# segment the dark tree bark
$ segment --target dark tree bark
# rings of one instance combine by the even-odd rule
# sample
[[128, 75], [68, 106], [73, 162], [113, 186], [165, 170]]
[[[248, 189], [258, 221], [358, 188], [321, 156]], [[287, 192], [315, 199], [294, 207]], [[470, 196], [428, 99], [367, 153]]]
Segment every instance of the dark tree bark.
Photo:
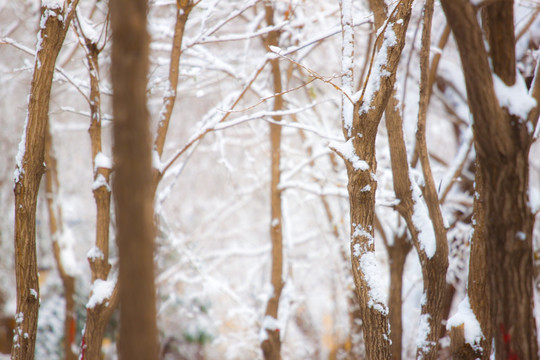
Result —
[[158, 355], [153, 254], [153, 241], [154, 237], [151, 144], [146, 97], [149, 45], [149, 36], [147, 32], [147, 0], [111, 0], [110, 5], [113, 40], [112, 49], [112, 65], [111, 69], [113, 89], [114, 143], [113, 149], [115, 176], [113, 187], [117, 208], [117, 241], [119, 253], [119, 294], [120, 316], [119, 351], [119, 359], [157, 359]]
[[44, 166], [45, 140], [48, 123], [49, 102], [55, 63], [61, 48], [78, 0], [67, 0], [63, 7], [42, 7], [36, 58], [30, 92], [27, 117], [25, 128], [17, 159], [14, 191], [15, 195], [15, 267], [17, 290], [17, 302], [16, 325], [12, 350], [12, 359], [33, 359], [34, 355], [37, 327], [37, 321], [39, 305], [39, 288], [37, 270], [36, 247], [36, 213], [37, 197], [41, 178], [45, 170]]
[[[476, 263], [472, 270], [486, 273], [477, 275], [480, 279], [485, 276], [485, 286], [488, 302], [480, 302], [482, 294], [470, 294], [471, 306], [479, 316], [484, 333], [494, 338], [496, 359], [535, 359], [538, 355], [535, 320], [533, 310], [533, 268], [532, 231], [534, 219], [528, 204], [529, 172], [528, 157], [532, 136], [527, 127], [536, 125], [537, 119], [521, 119], [500, 106], [494, 87], [493, 75], [497, 75], [507, 86], [516, 83], [515, 44], [512, 10], [514, 1], [498, 2], [489, 2], [483, 11], [485, 34], [489, 44], [490, 54], [485, 50], [483, 33], [478, 21], [476, 10], [471, 3], [465, 0], [441, 0], [445, 12], [457, 43], [465, 76], [469, 105], [474, 118], [473, 129], [477, 160], [477, 178], [480, 182], [477, 191], [485, 215], [482, 227], [483, 239], [478, 237], [474, 241], [483, 241], [485, 246], [476, 243], [478, 251], [485, 251], [485, 264]], [[483, 314], [486, 306], [489, 310], [488, 321]], [[476, 289], [469, 288], [470, 292], [483, 288], [479, 285]], [[537, 113], [538, 105], [531, 113]], [[476, 253], [471, 253], [472, 260]]]
[[[359, 100], [355, 102], [352, 111], [352, 119], [344, 118], [343, 131], [346, 142], [343, 147], [334, 149], [345, 161], [348, 177], [348, 188], [350, 209], [352, 269], [362, 318], [367, 359], [391, 359], [390, 336], [387, 308], [378, 296], [374, 296], [376, 283], [374, 269], [375, 265], [374, 223], [377, 161], [375, 155], [375, 141], [379, 124], [393, 89], [396, 76], [396, 70], [405, 41], [405, 35], [411, 12], [412, 1], [405, 0], [398, 3], [389, 18], [386, 27], [381, 29], [370, 68]], [[376, 89], [371, 89], [367, 84], [377, 84]], [[384, 52], [376, 49], [384, 47]], [[372, 75], [373, 66], [376, 74]], [[388, 38], [387, 33], [392, 33]]]

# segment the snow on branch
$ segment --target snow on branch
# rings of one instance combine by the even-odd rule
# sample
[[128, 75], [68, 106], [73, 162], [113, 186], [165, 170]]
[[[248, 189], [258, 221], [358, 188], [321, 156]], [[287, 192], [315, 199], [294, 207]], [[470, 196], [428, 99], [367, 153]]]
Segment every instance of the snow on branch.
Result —
[[464, 326], [464, 338], [466, 343], [470, 344], [473, 349], [476, 350], [480, 347], [480, 342], [484, 337], [479, 323], [475, 315], [470, 306], [468, 294], [460, 303], [457, 311], [453, 316], [448, 319], [446, 327], [448, 331], [455, 327]]
[[287, 60], [292, 63], [300, 67], [308, 72], [311, 76], [332, 86], [339, 91], [353, 104], [354, 102], [347, 92], [346, 92], [339, 86], [331, 81], [338, 76], [325, 77], [319, 74], [315, 71], [296, 61], [285, 54], [281, 49], [274, 47], [271, 48], [272, 53]]
[[86, 306], [87, 309], [93, 308], [97, 306], [102, 304], [111, 298], [116, 285], [116, 279], [112, 280], [108, 280], [96, 279], [92, 285], [91, 292], [91, 296]]
[[359, 156], [357, 155], [352, 142], [353, 138], [348, 139], [345, 143], [333, 142], [328, 146], [334, 151], [348, 163], [357, 171], [366, 171], [370, 168], [367, 162], [359, 158]]
[[507, 109], [510, 114], [517, 116], [522, 120], [526, 120], [530, 111], [537, 105], [536, 101], [533, 97], [529, 95], [525, 82], [521, 76], [517, 74], [515, 83], [511, 86], [506, 85], [496, 74], [493, 74], [494, 89], [500, 106]]
[[422, 198], [422, 194], [420, 188], [414, 178], [410, 176], [413, 205], [413, 213], [411, 218], [414, 226], [418, 232], [418, 238], [420, 249], [423, 250], [428, 258], [432, 258], [435, 254], [436, 250], [436, 240], [433, 225], [426, 205]]

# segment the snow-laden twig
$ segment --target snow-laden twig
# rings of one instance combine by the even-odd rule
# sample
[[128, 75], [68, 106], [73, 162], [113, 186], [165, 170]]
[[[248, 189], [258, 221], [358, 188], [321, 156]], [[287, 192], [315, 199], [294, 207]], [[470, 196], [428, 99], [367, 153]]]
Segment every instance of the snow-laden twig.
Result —
[[325, 77], [319, 74], [315, 71], [298, 62], [286, 55], [278, 48], [272, 47], [271, 49], [272, 53], [278, 56], [283, 58], [307, 71], [311, 76], [319, 80], [332, 86], [337, 90], [341, 92], [353, 105], [354, 103], [353, 99], [339, 86], [332, 82], [333, 79], [341, 77], [340, 76], [334, 75], [330, 77]]
[[282, 173], [281, 180], [282, 182], [286, 182], [297, 174], [304, 168], [311, 165], [316, 159], [327, 156], [328, 155], [332, 153], [327, 149], [325, 149], [321, 151], [313, 154], [312, 156], [305, 160], [301, 162], [291, 170]]
[[[205, 123], [196, 133], [192, 135], [186, 144], [172, 155], [170, 159], [165, 162], [161, 176], [165, 173], [180, 156], [196, 142], [200, 140], [208, 133], [213, 130], [216, 125], [226, 120], [230, 114], [230, 112], [228, 112], [221, 117], [210, 116], [210, 120]], [[233, 109], [238, 104], [245, 94], [250, 88], [262, 71], [268, 62], [268, 59], [264, 59], [259, 65], [253, 73], [248, 82], [240, 92], [234, 95], [230, 109]], [[223, 102], [229, 102], [231, 97]], [[213, 109], [210, 114], [215, 113], [215, 109]]]
[[[81, 88], [79, 84], [83, 82], [78, 81], [67, 74], [65, 70], [58, 66], [55, 66], [56, 71], [62, 75], [68, 82], [74, 86], [77, 91], [81, 94], [86, 101], [90, 104], [90, 100]], [[0, 44], [7, 44], [12, 46], [32, 56], [36, 56], [36, 51], [19, 43], [14, 40], [10, 38], [0, 38]]]
[[281, 190], [298, 189], [310, 193], [321, 196], [334, 196], [343, 198], [347, 199], [349, 195], [346, 188], [332, 187], [325, 187], [320, 185], [298, 181], [282, 181], [279, 186], [280, 191]]
[[204, 32], [202, 32], [194, 39], [186, 41], [186, 45], [183, 50], [191, 47], [198, 44], [201, 41], [212, 35], [232, 20], [239, 16], [249, 9], [256, 5], [259, 0], [249, 0], [244, 3], [241, 7], [229, 14], [226, 18], [219, 22], [209, 29]]

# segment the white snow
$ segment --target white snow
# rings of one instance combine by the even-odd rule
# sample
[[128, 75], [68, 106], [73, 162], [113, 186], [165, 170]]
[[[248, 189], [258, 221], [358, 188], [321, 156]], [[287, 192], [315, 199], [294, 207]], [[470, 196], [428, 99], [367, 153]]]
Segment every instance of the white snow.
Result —
[[102, 174], [98, 174], [92, 185], [92, 190], [96, 190], [103, 186], [104, 187], [110, 192], [111, 190], [108, 183], [106, 179]]
[[35, 298], [36, 299], [38, 299], [38, 295], [37, 291], [33, 288], [31, 288], [30, 291], [31, 296]]
[[352, 138], [344, 143], [336, 142], [332, 142], [329, 144], [330, 148], [337, 152], [347, 160], [353, 167], [357, 171], [366, 171], [370, 168], [366, 161], [360, 159], [356, 153], [352, 142]]
[[364, 227], [360, 225], [357, 225], [353, 224], [353, 225], [355, 229], [352, 235], [352, 238], [355, 239], [359, 237], [363, 237], [368, 240], [368, 244], [370, 245], [374, 244], [374, 239], [370, 233], [364, 229]]
[[74, 250], [75, 239], [72, 232], [69, 228], [65, 228], [58, 239], [58, 243], [60, 250], [60, 257], [63, 266], [66, 273], [71, 276], [75, 276], [81, 272], [80, 265], [77, 261]]
[[470, 0], [470, 3], [474, 6], [480, 6], [483, 2], [485, 0]]
[[280, 329], [280, 326], [279, 321], [271, 316], [268, 315], [264, 317], [262, 325], [263, 328], [271, 331], [275, 331]]
[[88, 308], [93, 308], [98, 305], [102, 304], [102, 303], [110, 298], [114, 289], [115, 285], [115, 281], [109, 280], [96, 279], [92, 285], [91, 294], [92, 294], [86, 306]]
[[24, 320], [24, 313], [22, 312], [20, 312], [16, 314], [15, 319], [15, 320], [17, 324], [21, 324]]
[[423, 352], [429, 352], [430, 348], [435, 346], [435, 343], [427, 340], [428, 337], [431, 332], [429, 321], [431, 317], [429, 314], [421, 314], [418, 329], [416, 344], [418, 349], [422, 349]]
[[470, 344], [474, 349], [479, 346], [480, 341], [484, 338], [480, 325], [477, 319], [470, 306], [468, 295], [459, 303], [457, 312], [453, 316], [448, 319], [446, 327], [448, 331], [453, 327], [458, 327], [464, 324], [464, 336], [466, 343]]
[[77, 15], [82, 31], [84, 35], [84, 36], [94, 43], [97, 44], [97, 43], [99, 39], [99, 34], [97, 30], [96, 32], [96, 27], [91, 21], [91, 20], [82, 15], [78, 10]]
[[102, 251], [96, 246], [94, 246], [87, 252], [86, 257], [87, 259], [92, 260], [100, 259], [104, 259], [104, 255]]
[[279, 331], [281, 327], [278, 320], [272, 317], [273, 316], [266, 315], [263, 320], [262, 322], [262, 326], [259, 333], [259, 342], [261, 343], [268, 339], [268, 337], [267, 330], [272, 331]]
[[410, 176], [413, 205], [413, 210], [412, 221], [418, 233], [418, 239], [420, 247], [426, 254], [427, 258], [432, 258], [436, 251], [436, 240], [432, 222], [431, 221], [427, 207], [424, 201], [422, 200], [421, 191], [413, 176]]
[[495, 73], [493, 76], [494, 87], [500, 106], [506, 108], [510, 114], [517, 116], [522, 120], [526, 120], [529, 113], [536, 105], [536, 100], [529, 95], [526, 85], [522, 77], [518, 75], [514, 84], [511, 86], [506, 85]]
[[[388, 314], [388, 309], [385, 302], [386, 296], [381, 279], [383, 278], [379, 270], [376, 257], [374, 252], [368, 250], [366, 246], [361, 246], [364, 244], [355, 243], [353, 246], [353, 256], [359, 259], [359, 269], [363, 274], [368, 286], [368, 292], [369, 298], [368, 305], [372, 308], [384, 314]], [[352, 237], [352, 241], [357, 238], [362, 237], [368, 241], [367, 246], [373, 245], [374, 239], [371, 234], [360, 225], [353, 225], [355, 228]]]
[[277, 54], [281, 54], [282, 53], [282, 49], [279, 47], [270, 45], [269, 48], [271, 51]]
[[63, 7], [64, 1], [65, 0], [42, 0], [42, 7], [46, 7], [50, 9], [60, 9]]
[[354, 44], [354, 36], [352, 16], [352, 0], [341, 0], [341, 22], [343, 38], [342, 41], [342, 62], [341, 66], [342, 76], [342, 90], [344, 93], [342, 97], [342, 119], [344, 128], [348, 130], [348, 136], [351, 136], [351, 131], [353, 123], [353, 110], [354, 106], [346, 95], [351, 96], [353, 90]]
[[368, 305], [375, 310], [379, 311], [381, 314], [388, 315], [388, 308], [385, 302], [386, 296], [381, 279], [383, 278], [379, 270], [376, 257], [374, 252], [369, 251], [362, 255], [359, 261], [359, 270], [361, 270], [368, 285], [368, 290], [369, 298]]
[[25, 173], [24, 172], [23, 160], [24, 156], [26, 147], [26, 137], [28, 122], [28, 113], [24, 123], [23, 131], [21, 137], [18, 147], [18, 152], [16, 156], [16, 167], [14, 173], [14, 182], [16, 183], [20, 181], [20, 175]]
[[166, 165], [165, 163], [162, 163], [160, 158], [159, 154], [155, 148], [152, 153], [152, 164], [155, 169], [161, 174], [162, 174]]
[[[384, 77], [388, 77], [392, 74], [385, 68], [388, 61], [388, 48], [395, 46], [397, 43], [397, 38], [392, 26], [394, 24], [389, 23], [384, 34], [383, 42], [375, 57], [374, 63], [366, 87], [363, 99], [362, 100], [362, 104], [359, 110], [359, 114], [361, 115], [368, 112], [372, 107], [373, 96], [379, 91], [381, 78]], [[356, 97], [359, 96], [357, 93]]]
[[101, 152], [100, 152], [95, 156], [94, 163], [94, 171], [95, 171], [99, 168], [111, 169], [112, 167], [112, 163], [111, 158]]

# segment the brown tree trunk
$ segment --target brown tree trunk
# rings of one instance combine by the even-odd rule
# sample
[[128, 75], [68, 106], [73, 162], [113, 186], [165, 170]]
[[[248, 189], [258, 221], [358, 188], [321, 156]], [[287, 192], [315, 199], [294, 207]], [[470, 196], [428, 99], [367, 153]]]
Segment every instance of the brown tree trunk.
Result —
[[61, 48], [78, 0], [68, 1], [61, 7], [51, 8], [44, 6], [41, 10], [41, 27], [39, 31], [36, 57], [29, 99], [28, 110], [23, 139], [20, 144], [17, 159], [14, 190], [15, 194], [15, 268], [17, 288], [17, 298], [16, 325], [12, 350], [12, 359], [33, 359], [35, 347], [39, 301], [39, 288], [37, 270], [35, 226], [37, 198], [41, 178], [45, 170], [43, 166], [51, 86], [56, 59]]
[[388, 304], [389, 308], [389, 320], [391, 328], [390, 338], [392, 342], [392, 360], [400, 360], [402, 352], [402, 336], [403, 332], [402, 319], [402, 299], [403, 277], [405, 261], [412, 247], [412, 243], [408, 237], [406, 232], [400, 236], [396, 235], [393, 240], [393, 244], [387, 246], [390, 265], [390, 291]]
[[117, 240], [119, 255], [119, 294], [120, 314], [119, 359], [157, 359], [158, 355], [153, 254], [153, 242], [154, 238], [151, 141], [146, 103], [146, 91], [148, 67], [149, 37], [146, 27], [147, 23], [147, 0], [111, 0], [110, 5], [112, 35], [113, 35], [111, 72], [113, 89], [114, 141], [113, 153], [115, 170], [114, 193], [117, 206], [118, 231]]
[[[363, 90], [352, 111], [352, 119], [344, 117], [343, 128], [346, 143], [335, 147], [336, 152], [344, 159], [347, 169], [351, 227], [351, 247], [353, 276], [357, 291], [363, 323], [366, 352], [366, 357], [370, 359], [391, 359], [390, 336], [388, 317], [388, 311], [377, 285], [378, 280], [376, 270], [377, 266], [375, 257], [374, 230], [375, 194], [377, 185], [376, 176], [375, 140], [379, 123], [394, 86], [396, 69], [405, 41], [405, 35], [410, 16], [412, 1], [401, 1], [389, 17], [387, 28], [382, 29], [376, 41], [382, 41], [381, 47], [385, 49], [384, 53], [375, 48], [372, 61]], [[393, 32], [391, 41], [386, 35], [389, 30]], [[375, 75], [372, 74], [373, 67], [375, 67]], [[378, 83], [376, 88], [370, 87]]]
[[[396, 207], [400, 214], [406, 221], [422, 267], [425, 300], [422, 306], [422, 318], [429, 331], [422, 340], [422, 344], [417, 350], [417, 357], [435, 359], [438, 355], [438, 341], [440, 336], [441, 320], [447, 316], [444, 310], [443, 303], [446, 285], [447, 256], [448, 252], [446, 234], [430, 167], [425, 136], [425, 128], [427, 109], [430, 94], [429, 75], [429, 58], [431, 23], [431, 19], [433, 11], [433, 1], [427, 1], [424, 10], [424, 24], [422, 36], [420, 100], [417, 136], [417, 150], [421, 161], [425, 182], [424, 194], [423, 198], [413, 196], [410, 172], [403, 132], [403, 122], [402, 117], [398, 109], [399, 103], [394, 94], [386, 105], [386, 119], [395, 193], [400, 202]], [[419, 239], [421, 231], [413, 221], [415, 207], [424, 205], [416, 202], [425, 202], [435, 235], [436, 246], [434, 254], [428, 254]], [[391, 259], [391, 272], [396, 271], [395, 277], [401, 274], [406, 255], [399, 253], [400, 249], [388, 248]], [[401, 355], [401, 341], [396, 333], [392, 341], [394, 359], [399, 359]], [[390, 317], [397, 324], [392, 326], [392, 334], [398, 325], [397, 331], [401, 337], [401, 320]], [[392, 299], [393, 305], [401, 307], [401, 296], [398, 303], [397, 294], [396, 299]], [[401, 248], [407, 247], [406, 238], [399, 239]], [[370, 5], [380, 7], [385, 6], [379, 2], [373, 1]], [[384, 21], [376, 16], [376, 24], [382, 25]], [[378, 11], [379, 14], [387, 11]], [[399, 281], [395, 278], [394, 283]]]
[[[273, 290], [266, 307], [263, 328], [266, 333], [266, 339], [261, 342], [261, 349], [266, 360], [281, 360], [281, 348], [280, 329], [276, 328], [278, 316], [279, 302], [283, 286], [283, 247], [282, 224], [281, 193], [279, 186], [281, 174], [280, 166], [281, 152], [281, 125], [271, 122], [270, 127], [271, 157], [271, 172], [270, 191], [271, 211], [270, 234], [272, 245], [271, 283]], [[281, 72], [279, 58], [270, 60], [273, 83], [273, 94], [279, 94], [274, 97], [273, 111], [279, 111], [283, 110], [282, 87]], [[266, 3], [265, 8], [266, 23], [270, 27], [274, 25], [274, 10], [272, 4]], [[265, 47], [278, 46], [279, 31], [271, 31], [265, 41]], [[280, 122], [283, 118], [278, 115], [273, 117], [274, 122]]]
[[445, 315], [444, 305], [446, 285], [446, 274], [448, 266], [448, 243], [437, 192], [431, 169], [427, 147], [426, 136], [426, 124], [429, 99], [431, 90], [429, 86], [429, 57], [431, 46], [431, 25], [434, 8], [434, 0], [427, 0], [424, 7], [424, 11], [422, 35], [422, 47], [420, 57], [420, 94], [418, 120], [416, 135], [418, 155], [421, 163], [425, 186], [422, 191], [432, 224], [436, 243], [436, 250], [434, 255], [421, 259], [423, 276], [425, 301], [422, 305], [422, 317], [420, 321], [425, 320], [429, 325], [428, 332], [425, 336], [423, 346], [417, 346], [417, 357], [423, 359], [436, 359], [438, 354], [441, 325]]
[[[471, 309], [475, 315], [482, 329], [484, 338], [480, 340], [480, 348], [475, 351], [470, 344], [466, 343], [463, 334], [464, 329], [462, 328], [455, 330], [450, 328], [451, 340], [451, 346], [452, 356], [458, 359], [463, 358], [469, 354], [474, 354], [474, 357], [484, 360], [490, 359], [492, 334], [489, 315], [491, 298], [486, 296], [487, 286], [486, 242], [485, 233], [485, 214], [482, 197], [475, 196], [473, 208], [474, 218], [474, 232], [471, 241], [468, 281], [468, 295]], [[483, 184], [481, 177], [480, 164], [476, 163], [476, 169], [475, 190], [480, 194], [485, 193], [482, 188]]]
[[[99, 280], [107, 281], [111, 266], [109, 262], [109, 238], [111, 193], [110, 182], [111, 167], [102, 151], [102, 137], [101, 94], [99, 86], [100, 82], [98, 58], [101, 50], [93, 40], [86, 37], [79, 23], [75, 20], [75, 28], [85, 47], [90, 81], [90, 104], [91, 123], [88, 131], [90, 136], [91, 144], [92, 163], [94, 171], [94, 181], [92, 189], [96, 205], [96, 225], [95, 244], [87, 260], [90, 266], [93, 286]], [[87, 306], [86, 313], [86, 320], [82, 336], [80, 355], [80, 360], [91, 359], [101, 359], [102, 353], [101, 349], [105, 330], [110, 318], [118, 302], [117, 289], [117, 282], [109, 298], [94, 306]], [[90, 297], [94, 296], [92, 290]]]
[[[513, 2], [488, 4], [484, 14], [490, 51], [489, 58], [484, 46], [482, 30], [478, 23], [475, 10], [467, 0], [441, 0], [445, 12], [457, 43], [466, 81], [467, 93], [471, 111], [474, 117], [473, 130], [479, 168], [481, 184], [478, 193], [485, 212], [485, 222], [482, 230], [485, 236], [485, 249], [486, 293], [490, 300], [489, 305], [489, 328], [483, 330], [485, 334], [492, 334], [494, 340], [496, 359], [518, 358], [523, 359], [535, 359], [538, 355], [535, 318], [533, 312], [533, 269], [532, 230], [534, 218], [528, 205], [529, 170], [528, 161], [529, 148], [532, 140], [527, 128], [527, 119], [521, 119], [500, 107], [495, 91], [489, 59], [496, 75], [508, 85], [515, 84], [514, 33], [512, 10]], [[471, 252], [471, 259], [476, 255]], [[483, 271], [479, 266], [477, 271]]]

